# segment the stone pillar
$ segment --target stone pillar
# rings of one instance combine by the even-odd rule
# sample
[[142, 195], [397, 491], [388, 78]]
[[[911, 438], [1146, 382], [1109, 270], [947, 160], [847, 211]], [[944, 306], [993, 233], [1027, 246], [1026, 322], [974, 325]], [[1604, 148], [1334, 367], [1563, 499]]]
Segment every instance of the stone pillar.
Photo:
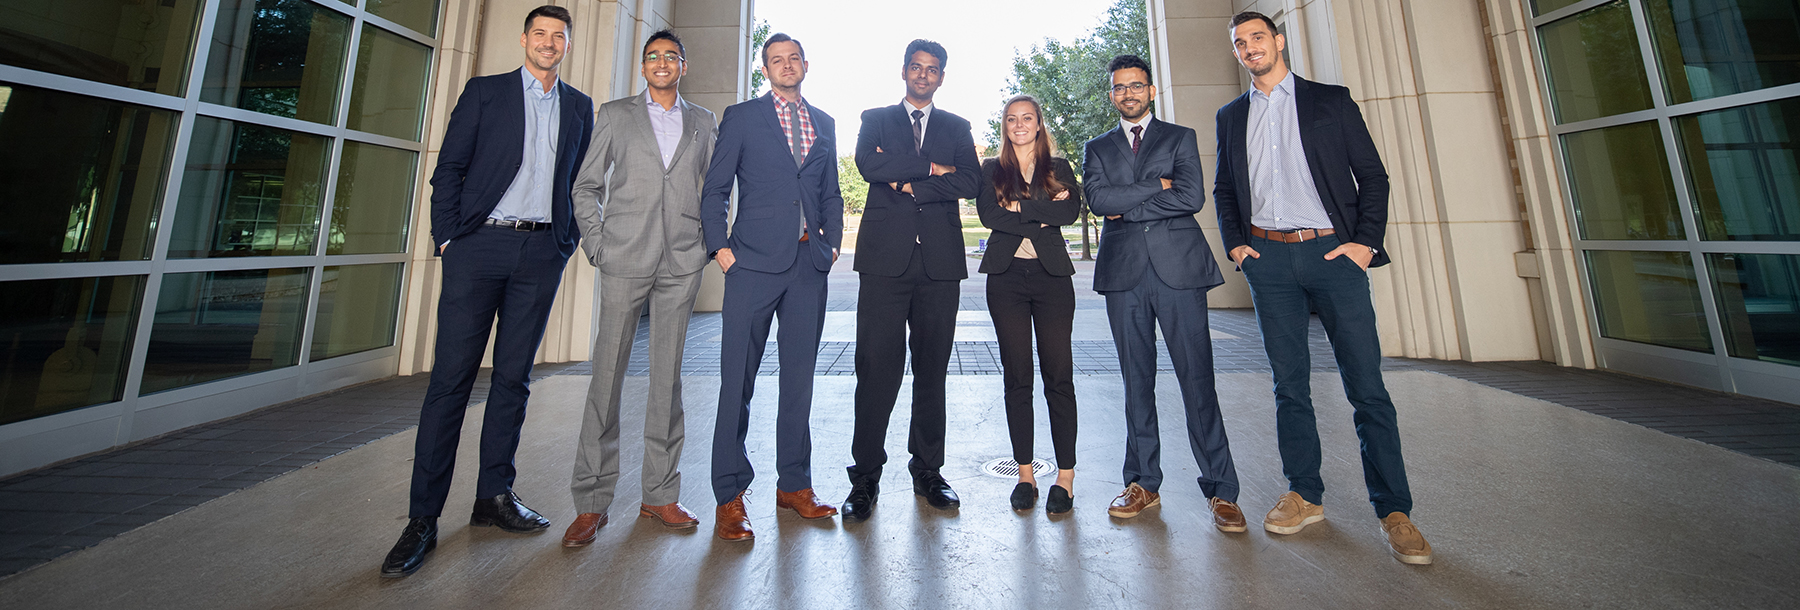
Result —
[[[742, 100], [748, 95], [749, 68], [759, 60], [756, 50], [750, 49], [754, 0], [680, 0], [674, 7], [673, 27], [682, 38], [690, 59], [687, 72], [680, 85], [681, 95], [688, 101], [711, 110], [716, 118], [722, 116], [725, 108]], [[716, 265], [708, 264], [703, 271], [702, 282], [695, 306], [695, 311], [719, 311], [722, 306], [724, 277]]]

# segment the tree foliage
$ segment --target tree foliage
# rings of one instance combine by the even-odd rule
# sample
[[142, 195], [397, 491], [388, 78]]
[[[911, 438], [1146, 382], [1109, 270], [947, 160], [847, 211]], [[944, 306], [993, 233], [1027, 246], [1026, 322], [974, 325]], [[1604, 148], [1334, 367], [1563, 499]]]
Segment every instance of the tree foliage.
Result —
[[[1105, 71], [1106, 64], [1116, 55], [1133, 53], [1150, 61], [1147, 14], [1144, 0], [1116, 0], [1099, 24], [1085, 36], [1067, 44], [1049, 37], [1028, 51], [1015, 54], [1012, 73], [1005, 88], [1008, 94], [1028, 94], [1037, 98], [1043, 107], [1044, 118], [1056, 139], [1059, 151], [1077, 167], [1081, 166], [1083, 144], [1117, 125], [1117, 115], [1109, 100], [1110, 77]], [[1003, 143], [997, 116], [989, 120], [988, 144], [993, 147]]]
[[865, 207], [868, 196], [870, 184], [864, 180], [856, 165], [854, 155], [843, 155], [838, 158], [838, 170], [841, 192], [847, 214], [861, 214]]
[[765, 20], [758, 20], [752, 34], [752, 41], [750, 52], [753, 56], [748, 63], [750, 74], [750, 86], [746, 99], [750, 99], [761, 95], [765, 81], [765, 76], [760, 69], [762, 64], [760, 49], [771, 34], [770, 24]]

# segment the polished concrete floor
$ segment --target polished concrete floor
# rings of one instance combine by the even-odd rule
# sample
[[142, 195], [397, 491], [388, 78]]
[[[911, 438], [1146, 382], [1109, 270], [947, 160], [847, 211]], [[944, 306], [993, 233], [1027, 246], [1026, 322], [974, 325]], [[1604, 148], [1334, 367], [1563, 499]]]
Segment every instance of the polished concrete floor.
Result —
[[[875, 518], [865, 523], [807, 522], [773, 508], [773, 378], [764, 378], [753, 409], [752, 460], [763, 473], [749, 501], [756, 541], [726, 544], [713, 538], [707, 461], [717, 378], [701, 375], [686, 379], [689, 441], [683, 461], [683, 501], [702, 515], [702, 529], [678, 532], [635, 519], [640, 420], [626, 416], [625, 471], [613, 518], [593, 547], [568, 551], [557, 543], [573, 512], [566, 487], [587, 376], [556, 376], [537, 382], [518, 460], [520, 495], [557, 524], [546, 534], [522, 536], [466, 526], [456, 517], [472, 492], [473, 452], [464, 451], [439, 548], [420, 572], [401, 581], [377, 578], [377, 565], [403, 525], [413, 432], [400, 433], [158, 521], [0, 582], [0, 608], [234, 607], [460, 607], [753, 608], [813, 606], [872, 608], [1542, 607], [1800, 607], [1800, 520], [1793, 517], [1800, 469], [1426, 371], [1389, 371], [1388, 382], [1399, 406], [1416, 505], [1414, 519], [1437, 549], [1436, 565], [1407, 567], [1390, 558], [1365, 498], [1348, 407], [1333, 376], [1317, 376], [1328, 520], [1293, 536], [1218, 533], [1206, 521], [1192, 459], [1180, 432], [1174, 379], [1161, 379], [1166, 479], [1163, 506], [1130, 521], [1109, 518], [1104, 508], [1120, 486], [1122, 424], [1117, 376], [1078, 377], [1081, 435], [1075, 512], [1064, 519], [1009, 511], [1006, 498], [1013, 482], [981, 474], [980, 463], [1009, 455], [999, 376], [952, 377], [949, 460], [944, 472], [965, 500], [960, 510], [944, 513], [914, 501], [903, 470], [905, 410], [896, 413], [887, 447], [894, 457]], [[1243, 489], [1242, 503], [1254, 524], [1283, 489], [1265, 374], [1225, 373], [1218, 380]], [[845, 494], [853, 377], [820, 377], [813, 416], [815, 487], [833, 503]], [[627, 379], [627, 404], [642, 399], [645, 378]], [[1038, 454], [1048, 458], [1048, 429], [1039, 411]]]

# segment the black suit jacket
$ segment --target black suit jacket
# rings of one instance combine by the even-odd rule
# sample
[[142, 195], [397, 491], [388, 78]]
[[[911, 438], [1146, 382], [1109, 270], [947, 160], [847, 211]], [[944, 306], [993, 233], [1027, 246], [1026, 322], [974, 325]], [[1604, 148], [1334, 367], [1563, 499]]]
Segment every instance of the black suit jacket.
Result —
[[[1106, 219], [1101, 235], [1093, 288], [1099, 292], [1130, 290], [1138, 284], [1147, 265], [1152, 265], [1161, 281], [1177, 289], [1211, 288], [1223, 283], [1223, 277], [1194, 215], [1203, 209], [1205, 196], [1196, 135], [1192, 129], [1152, 118], [1135, 156], [1125, 132], [1117, 127], [1086, 143], [1083, 182], [1089, 208], [1096, 216], [1122, 216], [1118, 219]], [[1169, 178], [1173, 187], [1164, 190], [1159, 180]]]
[[1065, 158], [1052, 158], [1052, 171], [1057, 181], [1069, 189], [1069, 198], [1054, 200], [1055, 193], [1046, 192], [1044, 185], [1032, 184], [1028, 199], [1019, 201], [1020, 212], [1009, 211], [1000, 206], [993, 178], [1000, 165], [997, 159], [985, 159], [982, 164], [982, 186], [976, 201], [976, 208], [983, 225], [992, 229], [979, 271], [986, 274], [1004, 273], [1009, 267], [1020, 244], [1027, 238], [1031, 239], [1040, 262], [1048, 274], [1061, 277], [1071, 276], [1074, 272], [1060, 228], [1075, 222], [1079, 217], [1082, 198], [1071, 164]]
[[[1346, 87], [1312, 82], [1295, 75], [1295, 104], [1303, 150], [1320, 199], [1339, 239], [1378, 249], [1369, 266], [1378, 267], [1391, 261], [1383, 245], [1388, 211], [1389, 178], [1358, 108]], [[1247, 122], [1250, 95], [1248, 91], [1217, 111], [1217, 168], [1213, 190], [1224, 245], [1227, 251], [1248, 243], [1252, 214], [1252, 197], [1246, 150]]]
[[[506, 73], [469, 79], [450, 115], [438, 161], [431, 178], [431, 233], [434, 243], [439, 246], [476, 230], [484, 223], [516, 177], [523, 159], [525, 111], [520, 69]], [[558, 79], [560, 121], [552, 191], [552, 228], [564, 257], [572, 255], [581, 235], [573, 219], [571, 188], [591, 138], [594, 118], [592, 99]]]
[[[705, 246], [709, 255], [730, 246], [736, 265], [767, 273], [782, 273], [795, 264], [798, 248], [807, 248], [806, 257], [818, 271], [829, 271], [842, 236], [843, 206], [837, 170], [834, 119], [808, 102], [806, 108], [817, 136], [803, 163], [796, 165], [789, 140], [781, 127], [772, 92], [726, 108], [721, 118], [711, 160], [701, 192], [700, 214]], [[738, 190], [737, 215], [726, 232], [730, 198], [734, 184]], [[809, 232], [808, 242], [799, 242], [803, 217]]]
[[[920, 152], [914, 152], [910, 112], [903, 103], [864, 111], [856, 149], [856, 163], [864, 179], [871, 183], [858, 235], [854, 271], [885, 277], [898, 277], [905, 272], [915, 243], [921, 245], [926, 275], [934, 280], [959, 280], [967, 278], [959, 199], [976, 197], [981, 184], [980, 168], [969, 121], [933, 106]], [[952, 174], [930, 176], [931, 162], [956, 168]], [[910, 195], [889, 186], [892, 182], [910, 182], [914, 193]]]

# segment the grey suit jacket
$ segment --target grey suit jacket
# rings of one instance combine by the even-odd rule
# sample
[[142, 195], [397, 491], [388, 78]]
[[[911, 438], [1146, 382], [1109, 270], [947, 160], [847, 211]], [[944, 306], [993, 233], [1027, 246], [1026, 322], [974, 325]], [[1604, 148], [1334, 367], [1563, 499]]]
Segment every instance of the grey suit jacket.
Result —
[[605, 103], [598, 108], [592, 139], [573, 187], [574, 216], [583, 236], [581, 245], [590, 261], [604, 273], [615, 277], [650, 278], [660, 270], [680, 276], [699, 271], [708, 260], [699, 219], [700, 192], [717, 134], [717, 123], [712, 112], [681, 99], [679, 103], [683, 113], [683, 134], [669, 168], [663, 168], [660, 150], [652, 131], [644, 93]]

